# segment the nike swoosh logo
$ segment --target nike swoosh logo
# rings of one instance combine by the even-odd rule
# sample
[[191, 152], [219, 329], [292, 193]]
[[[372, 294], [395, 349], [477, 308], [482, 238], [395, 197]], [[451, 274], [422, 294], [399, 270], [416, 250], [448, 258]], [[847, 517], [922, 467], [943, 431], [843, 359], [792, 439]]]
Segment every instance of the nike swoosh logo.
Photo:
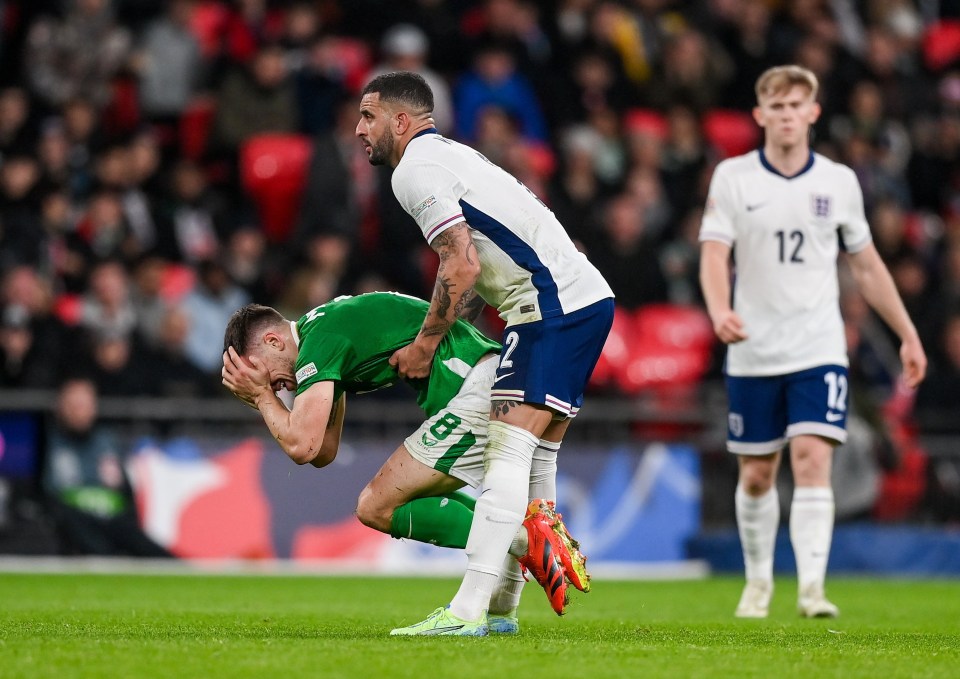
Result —
[[425, 630], [420, 634], [425, 635], [439, 635], [448, 632], [456, 631], [462, 629], [465, 625], [455, 625], [453, 626], [440, 627], [429, 630]]
[[501, 380], [507, 377], [511, 376], [515, 374], [515, 372], [510, 372], [495, 378], [494, 383], [495, 384]]
[[842, 420], [844, 416], [842, 413], [838, 413], [828, 412], [826, 415], [826, 420], [829, 422], [836, 422]]
[[746, 209], [749, 213], [750, 212], [754, 211], [766, 205], [766, 203], [759, 203], [761, 204], [747, 205], [746, 204]]
[[497, 524], [501, 524], [508, 525], [513, 523], [514, 522], [509, 520], [505, 521], [495, 519], [488, 515], [485, 516], [485, 517], [487, 521], [492, 522]]

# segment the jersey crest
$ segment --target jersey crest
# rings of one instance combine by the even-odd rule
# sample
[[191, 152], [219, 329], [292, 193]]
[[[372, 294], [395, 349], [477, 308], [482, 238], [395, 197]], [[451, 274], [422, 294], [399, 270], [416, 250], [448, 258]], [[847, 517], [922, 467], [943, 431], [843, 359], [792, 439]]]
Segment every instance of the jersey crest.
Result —
[[813, 194], [811, 197], [811, 206], [813, 214], [815, 217], [823, 219], [829, 218], [831, 213], [831, 200], [830, 196], [822, 194]]

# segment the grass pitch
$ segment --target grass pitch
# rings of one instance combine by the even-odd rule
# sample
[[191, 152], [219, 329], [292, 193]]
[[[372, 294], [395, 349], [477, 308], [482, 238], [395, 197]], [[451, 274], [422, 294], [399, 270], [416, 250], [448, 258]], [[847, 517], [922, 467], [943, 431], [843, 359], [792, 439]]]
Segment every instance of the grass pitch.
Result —
[[952, 677], [960, 677], [960, 582], [831, 578], [828, 592], [843, 612], [838, 620], [800, 620], [794, 612], [796, 581], [779, 579], [770, 618], [762, 621], [735, 620], [732, 615], [742, 585], [739, 577], [679, 582], [596, 582], [590, 595], [576, 593], [566, 616], [557, 619], [535, 582], [527, 587], [520, 610], [522, 631], [518, 637], [461, 638], [390, 638], [391, 627], [417, 622], [454, 594], [455, 580], [349, 578], [316, 576], [0, 575], [0, 677], [134, 677], [256, 677], [433, 678], [514, 677], [576, 679], [644, 677]]

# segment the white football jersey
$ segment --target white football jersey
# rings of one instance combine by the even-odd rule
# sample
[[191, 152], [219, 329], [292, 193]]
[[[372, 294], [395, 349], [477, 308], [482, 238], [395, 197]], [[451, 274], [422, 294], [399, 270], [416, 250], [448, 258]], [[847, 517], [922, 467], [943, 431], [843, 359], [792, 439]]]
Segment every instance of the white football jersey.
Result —
[[788, 179], [773, 168], [759, 150], [720, 162], [713, 175], [699, 237], [701, 241], [719, 241], [732, 246], [735, 265], [733, 307], [743, 320], [748, 339], [728, 346], [726, 372], [733, 376], [764, 376], [785, 374], [825, 364], [848, 365], [846, 342], [839, 306], [837, 259], [841, 243], [849, 253], [859, 252], [873, 240], [864, 212], [861, 188], [852, 169], [812, 152], [808, 165], [797, 175]]
[[487, 303], [495, 307], [508, 325], [531, 322], [572, 312], [604, 299], [613, 297], [613, 292], [600, 273], [575, 246], [553, 213], [521, 182], [470, 147], [446, 138], [432, 131], [420, 134], [410, 141], [392, 177], [393, 190], [403, 208], [417, 221], [428, 243], [449, 227], [464, 221], [470, 226], [482, 268], [475, 289]]

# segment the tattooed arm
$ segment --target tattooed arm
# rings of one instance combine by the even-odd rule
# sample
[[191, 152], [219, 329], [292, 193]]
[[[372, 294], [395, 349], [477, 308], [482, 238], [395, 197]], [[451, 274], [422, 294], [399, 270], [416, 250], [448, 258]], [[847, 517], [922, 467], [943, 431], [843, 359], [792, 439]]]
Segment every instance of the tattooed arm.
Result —
[[444, 231], [431, 242], [431, 247], [438, 253], [440, 260], [435, 286], [429, 309], [420, 331], [413, 343], [397, 351], [390, 359], [401, 377], [422, 378], [429, 374], [434, 354], [439, 343], [460, 316], [476, 317], [480, 310], [476, 309], [478, 297], [472, 287], [480, 276], [481, 269], [475, 245], [466, 222], [461, 222]]

